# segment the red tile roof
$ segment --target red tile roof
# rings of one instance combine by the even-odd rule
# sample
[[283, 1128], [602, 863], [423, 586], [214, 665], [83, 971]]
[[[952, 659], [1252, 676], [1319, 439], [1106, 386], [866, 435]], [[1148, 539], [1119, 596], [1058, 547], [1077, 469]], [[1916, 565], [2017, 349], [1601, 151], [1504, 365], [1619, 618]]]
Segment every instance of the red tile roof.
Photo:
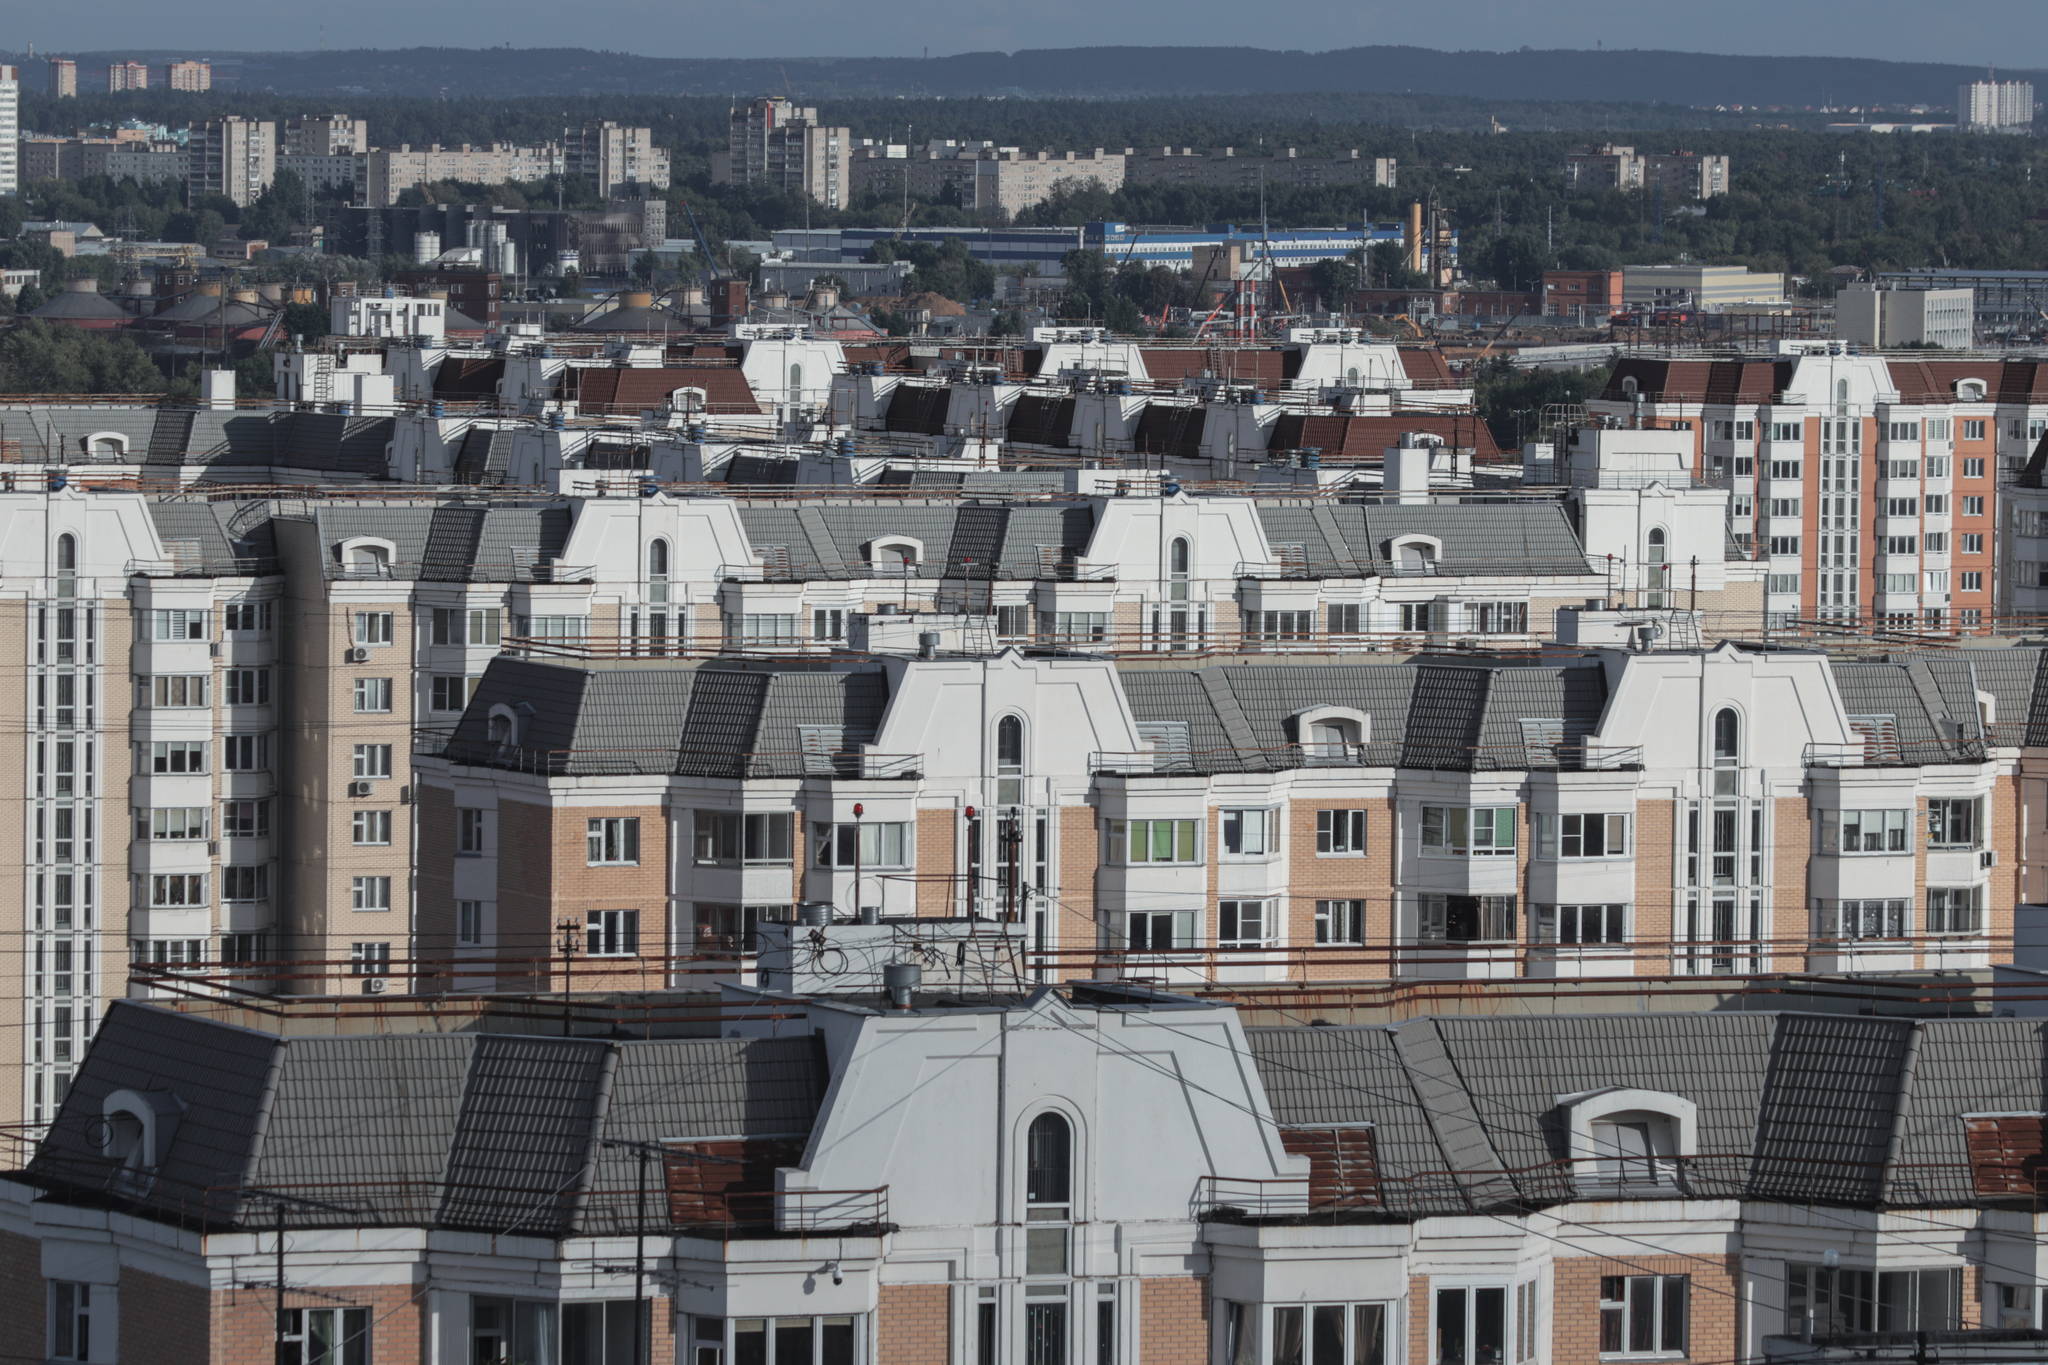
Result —
[[761, 407], [743, 373], [736, 367], [717, 365], [653, 368], [573, 367], [565, 373], [565, 387], [572, 383], [579, 411], [585, 414], [636, 414], [642, 410], [666, 407], [671, 392], [687, 387], [704, 389], [710, 413], [760, 413]]
[[1397, 445], [1403, 432], [1429, 432], [1455, 447], [1474, 447], [1478, 460], [1503, 459], [1507, 455], [1478, 414], [1406, 411], [1389, 414], [1355, 415], [1287, 413], [1276, 419], [1268, 447], [1275, 450], [1320, 449], [1325, 463], [1352, 463], [1381, 460], [1386, 449]]

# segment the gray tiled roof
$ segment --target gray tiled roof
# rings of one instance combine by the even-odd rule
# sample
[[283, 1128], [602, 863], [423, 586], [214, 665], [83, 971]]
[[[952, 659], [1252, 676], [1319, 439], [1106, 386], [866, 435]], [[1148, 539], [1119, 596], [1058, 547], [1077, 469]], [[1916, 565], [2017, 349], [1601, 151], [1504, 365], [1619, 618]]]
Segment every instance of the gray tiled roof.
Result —
[[1442, 542], [1438, 568], [1442, 574], [1517, 577], [1586, 574], [1586, 557], [1561, 503], [1547, 501], [1391, 504], [1261, 502], [1256, 507], [1269, 545], [1300, 545], [1312, 576], [1389, 573], [1393, 566], [1390, 543], [1406, 535], [1427, 535]]

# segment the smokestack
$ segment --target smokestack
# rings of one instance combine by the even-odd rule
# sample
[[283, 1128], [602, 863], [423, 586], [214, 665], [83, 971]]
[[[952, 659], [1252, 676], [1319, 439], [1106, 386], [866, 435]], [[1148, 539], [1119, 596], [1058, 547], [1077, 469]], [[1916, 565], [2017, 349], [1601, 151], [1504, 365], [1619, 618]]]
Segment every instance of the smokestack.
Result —
[[1405, 265], [1408, 270], [1420, 272], [1423, 267], [1421, 250], [1423, 231], [1422, 206], [1419, 201], [1412, 201], [1405, 236]]

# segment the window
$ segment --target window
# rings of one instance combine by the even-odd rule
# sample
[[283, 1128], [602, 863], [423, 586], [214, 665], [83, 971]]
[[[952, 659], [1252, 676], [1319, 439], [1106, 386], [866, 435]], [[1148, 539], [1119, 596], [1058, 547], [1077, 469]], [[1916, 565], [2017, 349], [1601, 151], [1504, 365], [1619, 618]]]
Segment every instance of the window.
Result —
[[352, 909], [367, 912], [381, 912], [391, 910], [391, 878], [387, 876], [370, 876], [352, 878]]
[[[175, 967], [204, 965], [206, 940], [202, 939], [156, 939], [132, 941], [133, 962], [140, 964]], [[61, 942], [57, 945], [60, 959], [64, 957], [69, 945]], [[60, 961], [60, 970], [64, 964]]]
[[1933, 934], [1981, 933], [1986, 888], [1982, 886], [1968, 887], [1928, 887], [1925, 932]]
[[51, 1317], [50, 1352], [53, 1359], [84, 1361], [90, 1359], [91, 1345], [90, 1320], [91, 1316], [90, 1285], [82, 1283], [51, 1281]]
[[1787, 517], [1796, 518], [1801, 515], [1801, 499], [1796, 497], [1786, 498], [1775, 497], [1768, 500], [1769, 514], [1774, 517]]
[[1226, 809], [1221, 812], [1220, 827], [1223, 855], [1232, 858], [1264, 858], [1279, 852], [1280, 836], [1279, 832], [1280, 812], [1274, 809]]
[[1109, 613], [1097, 612], [1062, 612], [1053, 613], [1053, 642], [1061, 644], [1100, 643], [1107, 639]]
[[845, 622], [847, 614], [844, 609], [814, 609], [813, 614], [813, 624], [812, 639], [816, 642], [842, 642], [845, 638]]
[[391, 678], [356, 678], [353, 687], [354, 711], [358, 713], [383, 713], [392, 711], [393, 683]]
[[1961, 1269], [1910, 1270], [1875, 1273], [1870, 1270], [1793, 1264], [1787, 1267], [1786, 1334], [1806, 1340], [1829, 1338], [1848, 1332], [1893, 1331], [1903, 1332], [1953, 1330], [1963, 1325]]
[[816, 843], [816, 865], [820, 867], [895, 867], [909, 865], [909, 825], [903, 822], [864, 822], [838, 824], [814, 823]]
[[279, 1315], [277, 1365], [367, 1365], [369, 1354], [369, 1310], [365, 1308], [325, 1308], [321, 1309], [285, 1309]]
[[1422, 810], [1421, 848], [1459, 856], [1513, 856], [1516, 846], [1516, 806], [1475, 808], [1424, 806]]
[[1937, 594], [1948, 592], [1950, 572], [1940, 570], [1928, 570], [1924, 576], [1925, 590], [1930, 593]]
[[198, 641], [206, 639], [206, 610], [156, 609], [145, 614], [145, 638], [152, 641]]
[[696, 862], [705, 865], [731, 865], [743, 862], [761, 864], [789, 864], [792, 860], [792, 828], [794, 817], [790, 812], [751, 813], [745, 814], [699, 810], [694, 817]]
[[1684, 1355], [1687, 1349], [1687, 1310], [1689, 1298], [1689, 1276], [1602, 1276], [1600, 1283], [1600, 1352], [1604, 1355]]
[[270, 837], [269, 802], [265, 800], [223, 801], [221, 834], [225, 838], [248, 837]]
[[[1984, 551], [1984, 537], [1982, 533], [1962, 533], [1957, 536], [1959, 553], [1967, 555], [1981, 555]], [[1931, 551], [1937, 548], [1930, 544]]]
[[435, 675], [430, 680], [430, 709], [436, 712], [460, 712], [465, 709], [476, 680], [462, 676], [446, 675]]
[[353, 745], [353, 776], [360, 779], [391, 778], [393, 771], [393, 745]]
[[480, 855], [486, 852], [488, 810], [484, 808], [457, 808], [457, 854], [462, 855]]
[[1946, 515], [1949, 510], [1949, 499], [1947, 494], [1929, 494], [1923, 498], [1922, 505], [1926, 514], [1931, 516]]
[[637, 909], [614, 909], [587, 912], [587, 932], [588, 954], [593, 957], [637, 956], [638, 948]]
[[270, 700], [270, 671], [266, 669], [228, 669], [223, 674], [226, 695], [225, 701], [228, 706], [268, 705]]
[[[1960, 509], [1960, 515], [1967, 517], [1981, 517], [1985, 515], [1985, 500], [1983, 496], [1964, 496], [1959, 499]], [[1929, 511], [1935, 510], [1932, 505], [1933, 499], [1929, 498]]]
[[1887, 439], [1891, 441], [1916, 441], [1920, 439], [1918, 422], [1905, 422], [1893, 421], [1887, 425]]
[[1218, 907], [1218, 946], [1228, 948], [1247, 948], [1264, 946], [1272, 932], [1273, 903], [1265, 900], [1222, 900]]
[[1465, 627], [1468, 632], [1480, 634], [1522, 634], [1527, 632], [1527, 602], [1469, 602], [1464, 604]]
[[1364, 922], [1365, 902], [1361, 900], [1316, 901], [1315, 918], [1315, 941], [1319, 944], [1361, 944], [1365, 941]]
[[[207, 675], [154, 676], [144, 682], [143, 705], [162, 708], [198, 708], [207, 706]], [[60, 684], [67, 679], [59, 677]]]
[[1476, 896], [1434, 893], [1424, 893], [1418, 896], [1418, 940], [1425, 943], [1492, 941], [1512, 941], [1515, 937], [1515, 896]]
[[1714, 437], [1721, 440], [1750, 441], [1755, 440], [1756, 423], [1752, 420], [1724, 421], [1713, 422]]
[[1883, 574], [1877, 575], [1878, 590], [1883, 593], [1894, 594], [1912, 594], [1918, 592], [1919, 576], [1911, 573]]
[[1796, 594], [1800, 591], [1799, 575], [1795, 573], [1774, 573], [1766, 576], [1766, 592], [1773, 594]]
[[647, 555], [647, 601], [654, 603], [664, 603], [668, 601], [670, 563], [669, 546], [666, 541], [657, 539], [649, 543]]
[[351, 946], [351, 974], [362, 976], [383, 976], [389, 974], [390, 946], [388, 942], [353, 942]]
[[1305, 642], [1313, 639], [1314, 612], [1304, 610], [1264, 611], [1252, 623], [1262, 641], [1269, 643]]
[[1819, 813], [1822, 853], [1897, 853], [1910, 851], [1910, 811], [1902, 809], [1884, 810], [1825, 810]]
[[613, 864], [638, 864], [640, 855], [640, 820], [636, 817], [603, 817], [588, 819], [587, 824], [587, 861], [590, 865]]
[[154, 808], [147, 811], [138, 811], [137, 839], [168, 840], [202, 840], [207, 838], [207, 807], [189, 808]]
[[998, 638], [1015, 640], [1029, 638], [1031, 631], [1031, 608], [1027, 605], [1000, 605], [995, 608], [995, 625]]
[[439, 646], [495, 646], [501, 643], [501, 612], [495, 608], [433, 608], [430, 620], [430, 642]]
[[1896, 459], [1881, 462], [1882, 477], [1889, 479], [1906, 480], [1917, 480], [1919, 476], [1919, 464], [1917, 460]]
[[1359, 604], [1334, 604], [1327, 607], [1327, 633], [1331, 635], [1355, 635], [1361, 633], [1361, 608]]
[[1958, 574], [1959, 581], [1958, 588], [1960, 592], [1981, 592], [1983, 588], [1983, 571], [1963, 571]]
[[541, 616], [520, 616], [515, 618], [515, 634], [533, 639], [567, 641], [580, 641], [588, 635], [588, 618], [584, 616], [545, 615]]
[[1753, 495], [1744, 493], [1731, 495], [1730, 500], [1729, 512], [1731, 519], [1739, 522], [1748, 520], [1754, 517], [1755, 503]]
[[1362, 855], [1366, 850], [1367, 811], [1362, 810], [1323, 810], [1316, 813], [1316, 850], [1318, 854], [1347, 855]]
[[360, 646], [375, 646], [390, 645], [393, 641], [393, 614], [389, 612], [358, 612], [353, 614], [353, 642]]
[[1475, 1288], [1438, 1288], [1434, 1293], [1435, 1339], [1434, 1365], [1498, 1365], [1505, 1360], [1508, 1345], [1506, 1287], [1479, 1287]]
[[206, 772], [206, 744], [202, 741], [153, 742], [149, 747], [149, 771], [158, 774], [195, 774]]
[[1927, 477], [1931, 480], [1944, 480], [1950, 478], [1951, 458], [1944, 456], [1938, 457], [1930, 456], [1925, 461]]
[[[1272, 1365], [1382, 1365], [1386, 1358], [1386, 1304], [1316, 1304], [1273, 1307]], [[1256, 1346], [1250, 1339], [1249, 1324], [1242, 1324], [1234, 1338], [1237, 1352], [1230, 1355], [1225, 1365], [1251, 1365], [1256, 1358]]]
[[1838, 940], [1902, 939], [1910, 935], [1909, 901], [1904, 898], [1839, 900], [1818, 899], [1815, 904], [1814, 936], [1821, 940]]
[[1147, 863], [1191, 863], [1197, 861], [1197, 820], [1113, 820], [1108, 822], [1109, 862], [1114, 865], [1133, 865]]
[[1980, 441], [1985, 439], [1985, 421], [1981, 419], [1965, 419], [1961, 422], [1962, 430], [1961, 439], [1971, 441]]
[[272, 628], [272, 602], [230, 602], [224, 608], [224, 630], [230, 633], [268, 633]]
[[1026, 1131], [1026, 1195], [1025, 1275], [1067, 1275], [1069, 1230], [1065, 1225], [1071, 1222], [1073, 1161], [1071, 1128], [1064, 1116], [1048, 1112], [1034, 1118]]
[[1800, 552], [1800, 536], [1770, 536], [1767, 541], [1767, 553], [1772, 556], [1797, 556]]
[[197, 907], [206, 905], [205, 875], [201, 874], [155, 874], [150, 877], [150, 906], [160, 908], [185, 907]]
[[391, 844], [392, 812], [387, 810], [357, 810], [352, 813], [352, 842], [358, 846], [387, 845]]
[[224, 965], [251, 965], [265, 960], [264, 935], [258, 932], [225, 933], [221, 937], [218, 961]]
[[728, 642], [737, 644], [777, 646], [794, 645], [799, 642], [798, 623], [799, 618], [795, 613], [781, 614], [750, 614], [727, 614], [725, 618]]
[[1985, 474], [1985, 461], [1981, 456], [1962, 459], [1962, 478], [1981, 479]]
[[1928, 802], [1928, 848], [1933, 849], [1971, 849], [1979, 846], [1979, 831], [1981, 826], [1982, 798], [1933, 799]]
[[1126, 947], [1133, 951], [1159, 951], [1186, 950], [1196, 947], [1197, 911], [1175, 911], [1171, 912], [1138, 912], [1125, 915]]
[[1626, 856], [1630, 851], [1628, 838], [1630, 818], [1627, 814], [1538, 814], [1537, 819], [1537, 853], [1539, 857], [1572, 858], [1596, 858]]
[[269, 735], [265, 734], [233, 734], [222, 737], [223, 769], [230, 771], [266, 771], [270, 765]]
[[483, 902], [474, 900], [462, 900], [457, 903], [456, 941], [458, 945], [476, 946], [483, 944]]
[[1733, 461], [1733, 472], [1736, 477], [1743, 478], [1753, 478], [1755, 473], [1755, 457], [1746, 455], [1737, 455]]
[[1769, 476], [1773, 481], [1782, 480], [1798, 481], [1801, 477], [1802, 462], [1796, 459], [1788, 460], [1774, 459], [1769, 462]]
[[268, 864], [226, 866], [221, 871], [223, 900], [232, 901], [260, 901], [268, 898]]
[[1918, 499], [1909, 497], [1887, 498], [1885, 505], [1885, 515], [1899, 517], [1918, 516]]
[[1627, 905], [1609, 903], [1578, 905], [1545, 905], [1536, 907], [1536, 942], [1569, 945], [1618, 944], [1627, 942]]
[[1022, 719], [1014, 715], [1000, 718], [996, 731], [997, 805], [1014, 807], [1021, 804], [1023, 794], [1024, 732]]
[[1774, 422], [1769, 424], [1769, 439], [1775, 442], [1803, 442], [1803, 422]]
[[1436, 628], [1432, 623], [1437, 619], [1432, 610], [1434, 603], [1405, 603], [1399, 605], [1400, 621], [1400, 629], [1405, 632], [1428, 632]]
[[1978, 626], [1982, 624], [1982, 608], [1966, 608], [1959, 609], [1958, 618], [1959, 624], [1965, 626]]

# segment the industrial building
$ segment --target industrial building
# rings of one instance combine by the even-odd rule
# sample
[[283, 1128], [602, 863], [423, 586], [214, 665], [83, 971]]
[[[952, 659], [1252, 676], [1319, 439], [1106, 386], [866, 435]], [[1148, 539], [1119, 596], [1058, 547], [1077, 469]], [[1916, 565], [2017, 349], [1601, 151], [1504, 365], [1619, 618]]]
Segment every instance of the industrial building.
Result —
[[1738, 266], [1670, 265], [1632, 265], [1622, 268], [1622, 303], [1635, 308], [1682, 309], [1715, 312], [1732, 305], [1784, 300], [1784, 275], [1776, 273], [1757, 272]]
[[1986, 340], [2032, 336], [2048, 330], [2048, 271], [2020, 270], [1974, 270], [1926, 267], [1878, 274], [1876, 282], [1881, 287], [1917, 289], [1968, 289], [1973, 300], [1975, 335]]
[[1866, 284], [1846, 287], [1836, 294], [1836, 333], [1842, 340], [1880, 348], [1928, 344], [1945, 349], [1967, 350], [1974, 342], [1974, 303], [1971, 289], [1912, 289]]

